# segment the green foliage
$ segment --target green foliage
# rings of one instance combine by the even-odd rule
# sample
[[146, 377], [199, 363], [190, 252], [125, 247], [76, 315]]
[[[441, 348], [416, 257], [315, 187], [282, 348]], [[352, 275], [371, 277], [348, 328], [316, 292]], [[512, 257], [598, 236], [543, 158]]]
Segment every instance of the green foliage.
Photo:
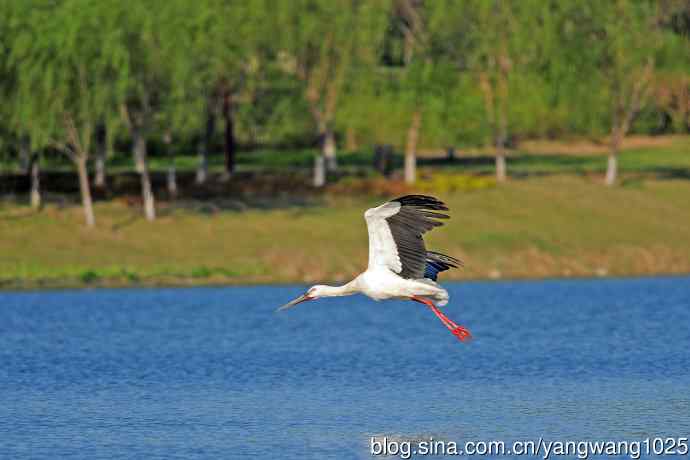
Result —
[[70, 141], [79, 141], [84, 150], [88, 152], [95, 123], [99, 121], [112, 122], [116, 117], [116, 103], [126, 90], [122, 77], [128, 69], [126, 44], [120, 40], [116, 29], [112, 27], [115, 20], [109, 13], [107, 2], [84, 2], [77, 0], [67, 0], [57, 3], [46, 0], [29, 0], [22, 2], [7, 2], [14, 4], [9, 18], [7, 38], [10, 50], [4, 65], [14, 74], [13, 87], [8, 91], [11, 110], [10, 122], [14, 129], [28, 133], [35, 147], [68, 143], [65, 119], [70, 118], [78, 130], [78, 138]]
[[[335, 129], [340, 142], [348, 135], [360, 145], [387, 143], [402, 148], [413, 112], [421, 111], [420, 147], [475, 146], [493, 142], [504, 134], [511, 140], [569, 135], [604, 136], [612, 130], [614, 105], [625, 106], [636, 84], [648, 78], [639, 110], [638, 132], [686, 131], [688, 124], [687, 94], [690, 81], [687, 10], [685, 2], [641, 0], [441, 0], [425, 2], [406, 0], [301, 0], [289, 3], [260, 0], [154, 0], [145, 2], [62, 0], [0, 1], [0, 101], [0, 146], [9, 152], [22, 136], [29, 135], [35, 149], [65, 143], [65, 115], [69, 113], [78, 129], [80, 142], [89, 151], [96, 123], [107, 123], [110, 138], [127, 144], [130, 134], [123, 129], [121, 105], [148, 112], [148, 136], [158, 137], [169, 130], [188, 145], [202, 132], [209, 108], [219, 113], [218, 98], [230, 95], [238, 140], [247, 144], [280, 145], [311, 145], [324, 126]], [[652, 61], [651, 77], [644, 72]]]
[[99, 280], [100, 279], [100, 275], [95, 271], [90, 269], [84, 271], [80, 274], [79, 279], [84, 283], [89, 284]]
[[205, 278], [210, 276], [211, 274], [211, 270], [204, 266], [200, 266], [202, 267], [197, 267], [193, 269], [192, 269], [191, 273], [190, 273], [192, 277], [197, 278]]

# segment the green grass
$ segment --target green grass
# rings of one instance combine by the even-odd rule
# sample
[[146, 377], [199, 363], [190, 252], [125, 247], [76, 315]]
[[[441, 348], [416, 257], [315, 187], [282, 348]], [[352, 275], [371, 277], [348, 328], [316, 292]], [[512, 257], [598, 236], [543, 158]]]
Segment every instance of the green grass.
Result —
[[[291, 205], [281, 202], [280, 206], [204, 213], [184, 202], [159, 204], [160, 219], [150, 224], [141, 218], [140, 209], [116, 202], [96, 203], [97, 228], [89, 230], [83, 226], [80, 207], [48, 206], [39, 214], [10, 202], [0, 203], [0, 283], [6, 287], [85, 285], [176, 284], [344, 281], [367, 266], [367, 236], [362, 211], [380, 202], [382, 198], [363, 194], [329, 193]], [[466, 269], [449, 273], [443, 279], [456, 278], [628, 275], [690, 272], [690, 180], [636, 178], [633, 186], [606, 188], [598, 176], [554, 175], [510, 180], [507, 184], [450, 191], [427, 188], [418, 191], [437, 194], [451, 206], [453, 219], [446, 226], [428, 235], [428, 246], [465, 259]], [[422, 175], [431, 175], [430, 170], [421, 170]]]

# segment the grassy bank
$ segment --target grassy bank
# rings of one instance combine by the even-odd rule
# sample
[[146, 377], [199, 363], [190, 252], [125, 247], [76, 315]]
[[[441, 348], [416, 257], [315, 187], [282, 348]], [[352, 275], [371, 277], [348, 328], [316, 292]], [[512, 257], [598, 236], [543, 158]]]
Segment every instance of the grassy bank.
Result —
[[[297, 203], [285, 200], [261, 207], [214, 207], [206, 202], [182, 201], [160, 204], [160, 218], [152, 224], [141, 219], [139, 207], [116, 201], [97, 203], [98, 226], [90, 231], [83, 226], [79, 207], [50, 205], [37, 214], [26, 207], [6, 203], [0, 206], [0, 282], [4, 288], [93, 285], [178, 284], [343, 281], [367, 266], [367, 237], [362, 210], [381, 201], [379, 196], [337, 193], [337, 189], [325, 195], [304, 199]], [[554, 175], [514, 180], [504, 185], [482, 187], [469, 191], [439, 191], [439, 195], [451, 206], [453, 218], [447, 226], [428, 235], [428, 246], [465, 259], [466, 269], [449, 273], [445, 279], [628, 275], [690, 272], [690, 181], [682, 179], [666, 180], [638, 178], [616, 188], [607, 188], [588, 176]]]

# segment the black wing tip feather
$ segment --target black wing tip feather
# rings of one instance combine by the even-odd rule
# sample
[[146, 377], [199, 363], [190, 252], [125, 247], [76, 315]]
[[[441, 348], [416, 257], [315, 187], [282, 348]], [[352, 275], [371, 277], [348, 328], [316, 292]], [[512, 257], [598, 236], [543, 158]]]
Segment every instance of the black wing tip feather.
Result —
[[428, 262], [440, 263], [448, 266], [448, 268], [455, 268], [464, 267], [464, 262], [460, 259], [433, 251], [427, 251], [426, 258]]
[[427, 251], [426, 256], [426, 264], [424, 277], [437, 282], [438, 273], [454, 268], [464, 267], [464, 263], [460, 260], [450, 256], [431, 251]]
[[434, 210], [448, 210], [448, 208], [443, 202], [436, 198], [431, 196], [423, 195], [408, 195], [400, 197], [390, 201], [396, 202], [400, 202], [401, 206], [415, 206], [427, 209]]

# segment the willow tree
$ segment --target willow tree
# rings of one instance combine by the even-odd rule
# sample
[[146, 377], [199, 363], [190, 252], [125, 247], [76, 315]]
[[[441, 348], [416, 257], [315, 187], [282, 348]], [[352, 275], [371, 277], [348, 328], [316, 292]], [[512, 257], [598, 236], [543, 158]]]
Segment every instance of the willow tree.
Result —
[[499, 182], [507, 179], [506, 150], [512, 122], [516, 113], [513, 109], [515, 105], [519, 104], [515, 87], [523, 77], [529, 73], [534, 65], [535, 49], [539, 41], [538, 34], [541, 26], [540, 13], [550, 5], [540, 0], [489, 0], [469, 0], [465, 2], [451, 2], [449, 18], [455, 17], [461, 19], [456, 22], [465, 28], [454, 32], [468, 42], [466, 55], [462, 57], [462, 67], [473, 74], [484, 99], [484, 110], [492, 144], [495, 151], [496, 177]]
[[184, 34], [188, 40], [185, 47], [177, 46], [177, 40], [171, 41], [170, 63], [174, 82], [171, 89], [177, 101], [184, 101], [187, 110], [183, 111], [184, 115], [176, 117], [176, 130], [192, 129], [199, 134], [197, 182], [204, 183], [208, 175], [208, 155], [218, 116], [223, 120], [224, 170], [223, 178], [228, 178], [235, 172], [236, 154], [236, 112], [241, 104], [251, 102], [254, 85], [261, 78], [265, 57], [263, 51], [269, 47], [273, 36], [267, 21], [272, 4], [264, 0], [200, 0], [192, 5], [188, 2], [175, 0], [179, 6], [177, 15], [169, 19], [177, 23], [175, 30]]
[[408, 125], [405, 133], [404, 148], [404, 181], [409, 184], [414, 184], [416, 180], [417, 153], [425, 108], [428, 104], [429, 97], [427, 94], [429, 86], [425, 85], [430, 80], [430, 74], [433, 70], [431, 62], [419, 60], [408, 65], [402, 76], [401, 93], [401, 98], [405, 103], [406, 113], [408, 117]]
[[120, 113], [132, 139], [132, 152], [136, 170], [140, 176], [144, 213], [147, 220], [151, 221], [156, 219], [155, 199], [149, 171], [147, 142], [156, 126], [157, 118], [163, 110], [171, 92], [170, 54], [165, 51], [175, 44], [184, 44], [186, 39], [181, 30], [176, 30], [174, 19], [185, 12], [175, 7], [181, 3], [157, 0], [145, 3], [133, 3], [115, 2], [111, 7], [111, 15], [116, 17], [120, 39], [126, 49], [127, 72], [124, 79], [125, 93], [120, 106]]
[[429, 34], [424, 5], [419, 0], [394, 0], [379, 6], [387, 8], [384, 13], [370, 16], [374, 20], [368, 28], [372, 31], [378, 31], [375, 36], [377, 41], [370, 43], [371, 48], [367, 56], [360, 55], [358, 64], [353, 65], [353, 71], [347, 79], [341, 113], [341, 124], [352, 133], [357, 133], [363, 140], [380, 146], [384, 145], [401, 147], [405, 152], [404, 176], [408, 184], [416, 180], [416, 154], [426, 110], [438, 89], [434, 80], [436, 60], [427, 38]]
[[95, 126], [102, 120], [112, 120], [118, 98], [123, 88], [119, 83], [120, 69], [127, 64], [123, 59], [123, 51], [116, 37], [107, 33], [112, 29], [104, 26], [108, 19], [107, 11], [99, 4], [70, 0], [57, 3], [45, 0], [17, 2], [13, 33], [9, 34], [12, 50], [9, 58], [20, 76], [13, 101], [13, 112], [19, 123], [27, 127], [34, 148], [49, 147], [59, 150], [70, 159], [77, 169], [82, 203], [87, 226], [95, 226], [95, 221], [87, 168]]
[[618, 176], [618, 160], [622, 141], [629, 131], [638, 114], [649, 101], [654, 73], [657, 66], [657, 54], [664, 43], [663, 32], [661, 28], [657, 2], [648, 1], [617, 0], [603, 5], [596, 5], [594, 22], [599, 32], [596, 40], [592, 45], [597, 53], [597, 66], [605, 83], [602, 87], [609, 110], [609, 124], [610, 128], [609, 151], [605, 181], [606, 185], [614, 185]]
[[26, 18], [21, 15], [25, 11], [20, 4], [9, 2], [2, 2], [0, 6], [0, 28], [3, 32], [5, 39], [0, 41], [0, 100], [5, 101], [0, 107], [0, 148], [4, 148], [9, 145], [14, 145], [18, 156], [20, 172], [29, 175], [30, 185], [30, 202], [32, 208], [37, 209], [41, 207], [39, 156], [39, 151], [32, 152], [31, 138], [28, 132], [26, 120], [18, 117], [16, 109], [19, 103], [17, 89], [19, 78], [17, 66], [18, 62], [11, 57], [13, 42], [19, 32], [23, 29]]
[[674, 33], [669, 38], [667, 34], [668, 45], [660, 57], [660, 67], [655, 79], [653, 98], [656, 106], [665, 112], [674, 131], [678, 133], [687, 133], [690, 126], [690, 52], [690, 3], [682, 0], [665, 0], [661, 6], [660, 14], [663, 26], [666, 31]]
[[[632, 130], [639, 115], [650, 104], [654, 86], [666, 69], [678, 67], [679, 63], [687, 63], [687, 47], [677, 45], [678, 37], [664, 25], [671, 11], [661, 6], [671, 3], [648, 0], [618, 0], [607, 2], [589, 0], [584, 2], [559, 2], [557, 7], [563, 10], [558, 44], [569, 63], [570, 69], [576, 68], [575, 81], [571, 81], [569, 87], [576, 89], [570, 97], [571, 123], [590, 135], [608, 135], [608, 149], [605, 184], [611, 186], [615, 184], [618, 178], [620, 149], [624, 138]], [[687, 68], [682, 68], [681, 73], [687, 73]], [[578, 78], [585, 73], [588, 78]]]
[[458, 25], [453, 21], [451, 25], [441, 21], [439, 17], [447, 17], [449, 8], [455, 4], [446, 5], [441, 2], [424, 2], [420, 0], [394, 0], [391, 6], [390, 22], [384, 42], [383, 57], [386, 71], [390, 74], [392, 84], [385, 86], [384, 97], [391, 97], [397, 102], [390, 105], [390, 117], [397, 119], [400, 124], [398, 135], [404, 150], [404, 181], [412, 185], [416, 180], [417, 151], [423, 135], [426, 141], [445, 141], [454, 137], [447, 123], [447, 114], [450, 102], [457, 93], [458, 87], [467, 88], [453, 79], [453, 68], [449, 63], [452, 59], [445, 41], [452, 41], [453, 46], [464, 47], [457, 34]]
[[381, 20], [386, 14], [386, 1], [361, 2], [353, 0], [302, 0], [294, 2], [279, 2], [272, 17], [276, 22], [276, 26], [282, 35], [275, 43], [276, 56], [283, 71], [293, 76], [307, 104], [316, 129], [322, 153], [315, 158], [314, 185], [318, 187], [325, 185], [326, 170], [332, 171], [337, 168], [336, 153], [336, 141], [334, 125], [346, 82], [359, 62], [372, 62], [368, 57], [375, 51], [385, 29]]
[[429, 97], [428, 93], [431, 87], [430, 79], [434, 69], [433, 57], [431, 53], [427, 16], [428, 11], [423, 8], [423, 2], [410, 0], [396, 0], [393, 4], [393, 32], [397, 29], [404, 43], [399, 48], [401, 54], [402, 66], [399, 73], [400, 85], [400, 95], [408, 109], [409, 120], [404, 143], [404, 178], [406, 183], [413, 184], [416, 180], [416, 156], [422, 123], [423, 111]]

